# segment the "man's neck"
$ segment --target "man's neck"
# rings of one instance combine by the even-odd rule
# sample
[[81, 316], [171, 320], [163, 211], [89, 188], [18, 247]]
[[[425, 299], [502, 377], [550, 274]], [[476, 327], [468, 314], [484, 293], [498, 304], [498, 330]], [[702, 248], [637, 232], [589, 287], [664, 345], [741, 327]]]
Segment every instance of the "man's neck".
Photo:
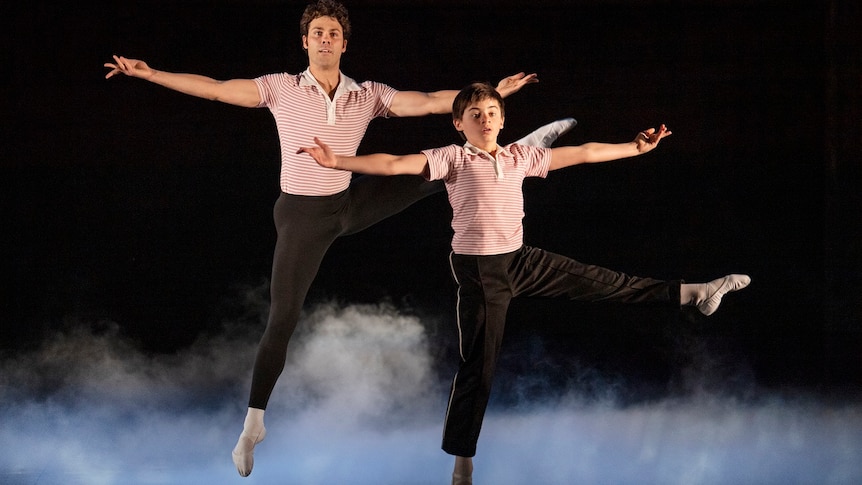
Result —
[[333, 68], [323, 69], [319, 67], [310, 66], [309, 70], [314, 77], [330, 98], [331, 100], [333, 97], [340, 81], [340, 73], [337, 67]]

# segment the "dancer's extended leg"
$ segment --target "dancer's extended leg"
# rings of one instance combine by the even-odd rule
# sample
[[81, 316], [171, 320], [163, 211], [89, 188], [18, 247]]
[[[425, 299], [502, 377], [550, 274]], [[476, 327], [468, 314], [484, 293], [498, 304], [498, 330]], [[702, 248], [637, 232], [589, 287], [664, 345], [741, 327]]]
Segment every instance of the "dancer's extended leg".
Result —
[[304, 300], [326, 251], [341, 230], [339, 217], [346, 198], [336, 196], [327, 198], [305, 197], [282, 194], [274, 206], [274, 218], [278, 236], [274, 253], [270, 289], [271, 302], [267, 326], [259, 345], [254, 367], [248, 405], [248, 411], [241, 434], [233, 451], [233, 460], [240, 475], [247, 476], [252, 472], [254, 447], [266, 436], [263, 419], [270, 395], [284, 366], [288, 344], [299, 318]]

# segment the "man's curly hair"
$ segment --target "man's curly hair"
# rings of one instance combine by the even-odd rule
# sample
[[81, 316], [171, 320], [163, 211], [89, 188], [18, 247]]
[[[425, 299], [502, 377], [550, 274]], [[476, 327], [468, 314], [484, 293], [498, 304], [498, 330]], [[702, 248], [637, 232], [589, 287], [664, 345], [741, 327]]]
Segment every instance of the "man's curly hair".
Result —
[[315, 19], [322, 17], [331, 17], [338, 21], [342, 28], [344, 39], [349, 41], [351, 29], [347, 8], [339, 2], [332, 0], [317, 0], [306, 7], [300, 21], [300, 32], [302, 36], [307, 36], [310, 23]]

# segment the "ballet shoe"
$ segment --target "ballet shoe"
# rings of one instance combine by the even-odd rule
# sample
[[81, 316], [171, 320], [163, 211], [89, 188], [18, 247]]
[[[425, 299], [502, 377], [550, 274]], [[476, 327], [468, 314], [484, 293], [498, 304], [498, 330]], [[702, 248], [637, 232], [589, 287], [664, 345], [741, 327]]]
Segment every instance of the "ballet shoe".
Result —
[[703, 314], [708, 316], [714, 313], [718, 308], [724, 295], [731, 292], [741, 290], [750, 284], [751, 280], [748, 275], [732, 274], [719, 279], [714, 280], [706, 284], [707, 288], [707, 294], [705, 299], [696, 305], [697, 309]]
[[472, 476], [463, 475], [454, 473], [452, 475], [452, 485], [472, 485]]
[[254, 462], [253, 452], [256, 445], [264, 440], [267, 431], [263, 427], [259, 434], [254, 438], [244, 431], [241, 434], [235, 447], [232, 452], [233, 461], [240, 476], [245, 477], [250, 476]]

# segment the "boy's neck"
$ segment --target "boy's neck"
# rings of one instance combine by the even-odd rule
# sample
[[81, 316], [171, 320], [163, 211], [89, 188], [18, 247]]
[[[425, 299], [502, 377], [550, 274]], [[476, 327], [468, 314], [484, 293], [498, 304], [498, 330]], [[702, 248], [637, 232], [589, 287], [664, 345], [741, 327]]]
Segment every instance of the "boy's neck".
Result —
[[499, 147], [496, 140], [487, 142], [483, 141], [476, 142], [468, 139], [467, 141], [472, 145], [477, 148], [487, 152], [493, 156], [496, 156], [496, 152]]

